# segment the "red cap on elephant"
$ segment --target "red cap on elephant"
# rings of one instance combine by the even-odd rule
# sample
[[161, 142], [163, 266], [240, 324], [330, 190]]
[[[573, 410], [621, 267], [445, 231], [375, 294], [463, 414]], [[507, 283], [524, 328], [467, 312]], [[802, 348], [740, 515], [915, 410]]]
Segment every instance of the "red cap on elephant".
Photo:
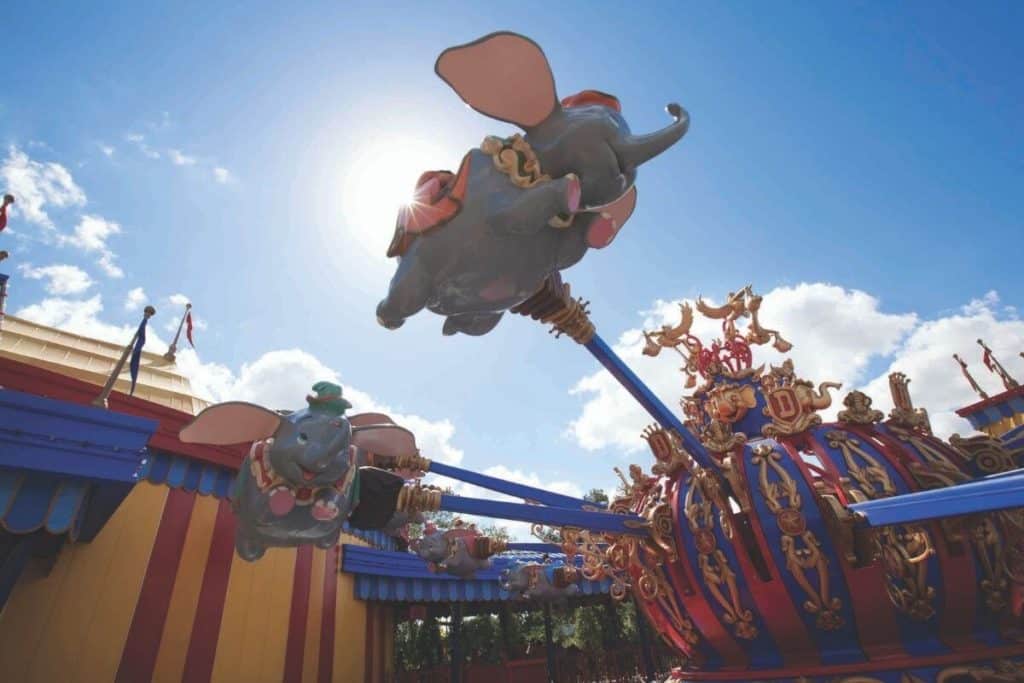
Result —
[[578, 93], [567, 97], [561, 100], [561, 105], [566, 108], [585, 106], [598, 105], [606, 107], [621, 113], [621, 105], [619, 101], [615, 96], [596, 90], [585, 90]]

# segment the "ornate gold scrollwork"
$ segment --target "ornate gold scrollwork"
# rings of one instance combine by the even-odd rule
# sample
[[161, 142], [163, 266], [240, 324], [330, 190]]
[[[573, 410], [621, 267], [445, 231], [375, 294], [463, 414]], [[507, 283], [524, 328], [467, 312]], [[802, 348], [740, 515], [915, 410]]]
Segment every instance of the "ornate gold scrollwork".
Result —
[[848, 393], [843, 402], [846, 409], [838, 412], [837, 418], [839, 422], [851, 424], [873, 424], [881, 421], [884, 416], [882, 412], [871, 408], [872, 399], [862, 392], [855, 390]]
[[657, 586], [655, 600], [669, 618], [677, 634], [681, 636], [686, 642], [692, 645], [697, 644], [699, 637], [692, 622], [682, 611], [674, 598], [674, 593], [668, 584], [661, 570], [655, 570], [651, 575]]
[[965, 460], [975, 463], [984, 474], [993, 474], [1012, 470], [1018, 468], [1011, 454], [999, 440], [987, 435], [964, 437], [954, 434], [949, 439], [950, 444]]
[[1024, 679], [1024, 663], [1005, 659], [1001, 659], [990, 663], [980, 664], [959, 665], [947, 668], [939, 672], [936, 679], [936, 683], [949, 683], [962, 680], [965, 676], [979, 683], [1021, 683]]
[[831, 448], [839, 449], [844, 459], [850, 476], [859, 486], [862, 492], [869, 498], [887, 497], [896, 494], [896, 488], [886, 468], [881, 465], [878, 460], [862, 448], [858, 439], [851, 437], [845, 432], [833, 430], [824, 434]]
[[[898, 525], [878, 529], [875, 533], [875, 540], [887, 570], [887, 591], [891, 600], [896, 607], [913, 618], [924, 621], [935, 615], [933, 603], [936, 592], [933, 586], [928, 585], [927, 558], [934, 553], [930, 535], [919, 525]], [[888, 470], [872, 455], [862, 448], [859, 440], [842, 431], [834, 430], [826, 433], [826, 439], [831, 447], [840, 450], [850, 475], [858, 487], [857, 491], [867, 499], [885, 498], [896, 494], [896, 489]]]
[[724, 533], [731, 537], [726, 508], [716, 478], [698, 467], [685, 496], [684, 512], [699, 555], [698, 562], [706, 587], [724, 611], [723, 620], [733, 626], [736, 637], [753, 640], [758, 634], [758, 629], [753, 623], [753, 613], [742, 605], [735, 573], [729, 564], [726, 555], [717, 545], [717, 538], [713, 530], [716, 510]]
[[[806, 520], [801, 510], [802, 503], [796, 482], [780, 464], [781, 456], [769, 444], [760, 444], [754, 448], [752, 463], [759, 467], [759, 488], [768, 508], [776, 517], [776, 521], [782, 534], [781, 549], [786, 558], [786, 568], [808, 597], [803, 606], [805, 611], [816, 616], [816, 626], [823, 630], [835, 630], [843, 627], [844, 621], [839, 611], [842, 607], [841, 599], [832, 596], [830, 590], [827, 559], [820, 549], [820, 543], [815, 535], [807, 526]], [[818, 586], [814, 586], [809, 576], [810, 572], [816, 573]]]
[[1007, 605], [1008, 582], [1004, 574], [1004, 549], [1002, 539], [992, 519], [988, 516], [980, 516], [969, 530], [970, 541], [981, 566], [983, 575], [979, 585], [985, 597], [986, 607], [994, 612], [1001, 612]]
[[700, 433], [701, 442], [710, 451], [721, 454], [731, 452], [738, 446], [744, 445], [748, 437], [742, 433], [733, 433], [731, 425], [713, 419]]

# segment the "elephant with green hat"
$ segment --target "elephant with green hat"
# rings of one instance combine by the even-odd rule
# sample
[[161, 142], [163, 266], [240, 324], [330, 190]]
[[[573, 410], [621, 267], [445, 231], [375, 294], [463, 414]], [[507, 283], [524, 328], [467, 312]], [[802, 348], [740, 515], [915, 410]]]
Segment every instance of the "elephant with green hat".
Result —
[[252, 442], [248, 454], [242, 462], [232, 493], [232, 507], [237, 516], [236, 549], [243, 559], [253, 561], [264, 555], [267, 547], [312, 544], [327, 549], [337, 543], [345, 520], [363, 528], [381, 528], [389, 522], [404, 479], [372, 464], [396, 460], [398, 456], [417, 453], [414, 435], [382, 413], [368, 413], [346, 416], [352, 406], [343, 396], [342, 387], [332, 382], [317, 382], [306, 399], [306, 407], [296, 411], [276, 411], [251, 403], [231, 401], [207, 408], [179, 433], [182, 442], [224, 445]]

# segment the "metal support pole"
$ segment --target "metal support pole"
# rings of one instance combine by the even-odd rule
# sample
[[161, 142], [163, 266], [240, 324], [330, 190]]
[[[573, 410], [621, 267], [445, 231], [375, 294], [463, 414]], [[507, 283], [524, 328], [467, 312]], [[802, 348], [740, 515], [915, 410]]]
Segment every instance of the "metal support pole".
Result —
[[553, 629], [551, 609], [550, 604], [545, 603], [543, 608], [546, 649], [548, 683], [557, 683], [557, 674], [556, 657], [553, 639]]
[[[101, 392], [99, 396], [91, 402], [94, 406], [108, 408], [108, 398], [134, 347], [139, 333], [137, 329], [131, 340], [122, 353]], [[156, 312], [152, 306], [147, 306], [144, 311], [144, 320], [151, 318]]]
[[456, 601], [451, 604], [451, 621], [449, 633], [451, 642], [450, 649], [450, 679], [451, 683], [460, 683], [461, 679], [462, 667], [463, 659], [461, 637], [462, 617], [462, 605]]
[[502, 638], [503, 659], [507, 662], [512, 658], [512, 650], [510, 641], [509, 624], [510, 614], [508, 604], [503, 602], [500, 606], [498, 614], [500, 627]]
[[641, 647], [642, 664], [644, 671], [645, 680], [650, 682], [655, 680], [655, 668], [651, 649], [650, 638], [647, 628], [646, 617], [638, 604], [634, 601], [634, 606], [636, 611], [637, 629]]
[[176, 359], [176, 350], [178, 341], [185, 321], [192, 307], [191, 303], [187, 303], [185, 310], [178, 325], [176, 333], [167, 351], [163, 356], [165, 360], [173, 363]]

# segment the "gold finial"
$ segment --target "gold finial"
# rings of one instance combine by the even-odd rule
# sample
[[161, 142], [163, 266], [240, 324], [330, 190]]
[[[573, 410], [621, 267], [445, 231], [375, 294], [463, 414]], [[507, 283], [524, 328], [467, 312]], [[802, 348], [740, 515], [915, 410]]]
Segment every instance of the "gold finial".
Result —
[[952, 356], [959, 365], [962, 373], [967, 380], [973, 390], [983, 399], [989, 398], [988, 394], [979, 386], [969, 371], [966, 362], [961, 359], [958, 354], [954, 353]]
[[927, 433], [931, 433], [930, 421], [927, 412], [924, 408], [915, 409], [909, 393], [908, 386], [911, 380], [902, 372], [894, 372], [889, 375], [889, 383], [894, 407], [889, 416], [889, 421], [898, 426], [911, 429], [919, 429]]
[[848, 393], [843, 402], [846, 409], [838, 412], [837, 418], [839, 422], [851, 424], [871, 424], [883, 420], [883, 412], [871, 408], [872, 399], [862, 392], [855, 390]]
[[977, 342], [983, 349], [983, 362], [988, 369], [999, 377], [1007, 391], [1019, 387], [1018, 383], [1006, 370], [996, 358], [989, 347], [984, 343], [982, 339], [978, 339]]
[[581, 344], [587, 344], [595, 335], [595, 328], [589, 319], [588, 301], [572, 298], [570, 284], [562, 282], [560, 274], [556, 272], [548, 277], [541, 288], [535, 294], [525, 301], [512, 308], [510, 312], [530, 317], [552, 326], [551, 332], [558, 337], [564, 334]]

